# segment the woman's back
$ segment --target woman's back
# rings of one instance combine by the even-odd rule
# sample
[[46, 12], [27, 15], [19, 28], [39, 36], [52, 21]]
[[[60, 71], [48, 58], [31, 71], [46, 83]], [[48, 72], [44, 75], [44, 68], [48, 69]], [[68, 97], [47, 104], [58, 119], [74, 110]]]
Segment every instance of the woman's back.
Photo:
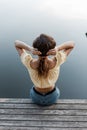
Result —
[[21, 60], [22, 62], [26, 67], [27, 68], [30, 75], [32, 81], [36, 87], [41, 88], [49, 88], [51, 86], [55, 86], [55, 84], [59, 76], [60, 66], [61, 64], [65, 62], [66, 58], [66, 54], [60, 51], [56, 53], [56, 54], [53, 59], [46, 57], [48, 56], [44, 57], [43, 57], [45, 61], [43, 62], [47, 62], [45, 63], [47, 67], [48, 65], [48, 70], [49, 70], [47, 75], [46, 77], [43, 75], [39, 75], [38, 72], [39, 67], [38, 69], [40, 63], [38, 62], [40, 62], [40, 58], [43, 58], [41, 57], [37, 58], [39, 59], [33, 59], [33, 57], [25, 51], [24, 51], [22, 55], [21, 56]]
[[[45, 61], [48, 65], [49, 69], [53, 69], [54, 68], [56, 64], [56, 60], [55, 57], [51, 58], [46, 57], [45, 60]], [[32, 60], [31, 60], [30, 64], [31, 68], [37, 70], [38, 66], [39, 68], [39, 63], [40, 59], [34, 59]]]

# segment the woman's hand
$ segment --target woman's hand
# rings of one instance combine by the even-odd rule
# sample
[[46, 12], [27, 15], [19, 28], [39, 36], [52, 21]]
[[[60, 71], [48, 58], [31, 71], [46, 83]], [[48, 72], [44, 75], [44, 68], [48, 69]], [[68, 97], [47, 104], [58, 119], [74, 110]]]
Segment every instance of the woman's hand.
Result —
[[31, 47], [31, 53], [34, 55], [41, 55], [42, 53], [40, 51], [39, 52], [37, 48], [35, 48]]
[[47, 55], [56, 55], [56, 54], [58, 50], [56, 47], [54, 49], [50, 49], [47, 53]]

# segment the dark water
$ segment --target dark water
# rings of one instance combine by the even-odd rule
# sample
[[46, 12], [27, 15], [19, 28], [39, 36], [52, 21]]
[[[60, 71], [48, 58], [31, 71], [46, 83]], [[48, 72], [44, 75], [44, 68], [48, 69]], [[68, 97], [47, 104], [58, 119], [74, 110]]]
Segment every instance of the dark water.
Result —
[[[23, 0], [19, 1], [3, 0], [4, 1], [0, 1], [0, 19], [1, 17], [0, 24], [0, 97], [9, 97], [18, 98], [16, 97], [24, 98], [29, 97], [29, 90], [32, 86], [33, 84], [31, 81], [27, 71], [25, 67], [21, 63], [15, 48], [14, 47], [14, 41], [17, 39], [21, 40], [29, 44], [30, 45], [32, 45], [32, 41], [41, 33], [45, 33], [49, 35], [53, 36], [57, 43], [58, 44], [70, 40], [74, 40], [75, 42], [75, 48], [72, 52], [67, 59], [67, 62], [62, 65], [61, 68], [59, 79], [56, 84], [59, 88], [61, 92], [61, 94], [60, 98], [87, 98], [87, 39], [85, 35], [85, 33], [87, 30], [87, 19], [75, 18], [74, 19], [64, 18], [58, 17], [60, 16], [50, 15], [47, 11], [47, 13], [42, 10], [37, 9], [40, 7], [41, 2], [38, 0], [36, 1], [40, 4], [36, 6], [35, 7], [36, 3], [33, 4], [31, 0], [26, 0], [26, 2]], [[32, 1], [35, 2], [34, 0]], [[50, 7], [49, 10], [50, 12]]]

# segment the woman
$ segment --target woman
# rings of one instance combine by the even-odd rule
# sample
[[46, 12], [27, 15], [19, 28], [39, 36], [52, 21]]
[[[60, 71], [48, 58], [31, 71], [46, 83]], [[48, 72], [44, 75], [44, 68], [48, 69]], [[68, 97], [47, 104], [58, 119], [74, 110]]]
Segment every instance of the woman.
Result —
[[[56, 102], [60, 95], [60, 91], [59, 91], [58, 87], [55, 86], [55, 84], [59, 76], [59, 72], [61, 64], [62, 64], [65, 62], [66, 58], [70, 53], [71, 51], [74, 47], [74, 43], [73, 41], [69, 41], [62, 44], [58, 46], [56, 46], [56, 44], [55, 40], [51, 37], [47, 35], [43, 34], [40, 35], [40, 36], [35, 39], [33, 43], [33, 47], [31, 47], [25, 43], [17, 40], [15, 42], [15, 46], [21, 58], [22, 63], [24, 64], [28, 71], [30, 75], [30, 77], [34, 85], [31, 89], [30, 92], [30, 96], [32, 99], [34, 103], [41, 105], [50, 105]], [[36, 59], [31, 56], [28, 52], [30, 52], [33, 54], [38, 56], [38, 58]], [[50, 55], [52, 55], [52, 58], [49, 58]]]

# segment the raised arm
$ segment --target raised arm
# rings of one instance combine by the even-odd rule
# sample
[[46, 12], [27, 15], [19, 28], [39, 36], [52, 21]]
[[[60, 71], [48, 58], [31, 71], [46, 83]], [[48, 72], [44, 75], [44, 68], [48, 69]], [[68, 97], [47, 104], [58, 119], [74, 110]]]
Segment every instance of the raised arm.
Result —
[[68, 41], [66, 42], [65, 42], [57, 47], [58, 52], [59, 51], [62, 50], [67, 54], [65, 55], [69, 55], [70, 51], [71, 52], [75, 45], [74, 41]]
[[55, 55], [57, 51], [64, 51], [67, 56], [68, 56], [74, 47], [75, 45], [73, 41], [68, 41], [63, 43], [60, 45], [59, 45], [53, 49], [52, 49], [46, 54], [51, 55]]
[[21, 56], [22, 52], [23, 54], [23, 49], [28, 50], [26, 51], [31, 51], [33, 53], [31, 54], [37, 55], [41, 54], [41, 52], [34, 48], [21, 41], [17, 40], [15, 42], [16, 51], [17, 50], [20, 56]]
[[32, 50], [31, 49], [31, 47], [25, 43], [21, 41], [17, 40], [15, 42], [15, 47], [19, 54], [20, 56], [23, 52], [23, 48], [24, 49], [28, 51]]

